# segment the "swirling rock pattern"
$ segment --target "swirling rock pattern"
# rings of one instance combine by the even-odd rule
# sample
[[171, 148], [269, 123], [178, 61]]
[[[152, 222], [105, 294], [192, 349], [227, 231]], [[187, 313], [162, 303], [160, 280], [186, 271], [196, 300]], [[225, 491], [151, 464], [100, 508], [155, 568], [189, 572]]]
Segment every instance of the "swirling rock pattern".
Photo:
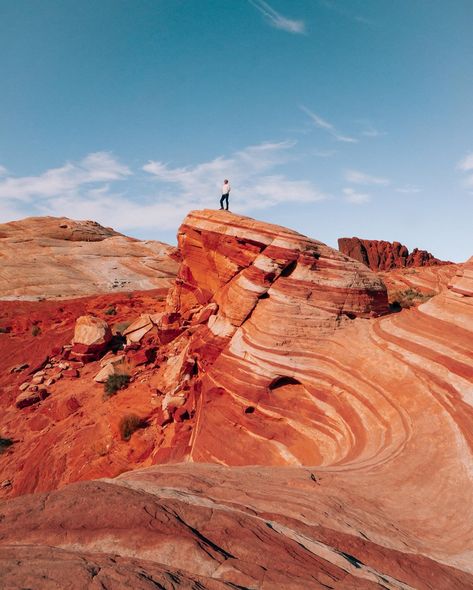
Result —
[[[182, 263], [157, 328], [150, 331], [145, 345], [158, 348], [157, 361], [135, 376], [131, 386], [104, 405], [94, 377], [98, 363], [86, 365], [73, 386], [63, 380], [36, 409], [8, 407], [3, 420], [15, 435], [20, 411], [37, 435], [15, 443], [0, 460], [16, 493], [55, 488], [73, 480], [115, 475], [133, 467], [180, 463], [133, 472], [105, 482], [82, 483], [53, 494], [6, 502], [0, 546], [8, 576], [20, 571], [11, 554], [21, 535], [32, 548], [35, 571], [62, 560], [77, 572], [77, 579], [93, 579], [118, 588], [180, 585], [192, 588], [473, 588], [473, 519], [467, 507], [473, 505], [473, 260], [436, 272], [425, 269], [411, 280], [434, 284], [438, 294], [416, 308], [390, 314], [384, 282], [364, 265], [329, 247], [288, 230], [224, 212], [192, 211], [181, 227], [178, 238]], [[148, 419], [148, 428], [134, 434], [130, 443], [119, 442], [117, 424], [124, 411], [135, 410]], [[88, 443], [96, 430], [108, 447], [92, 453]], [[65, 405], [72, 388], [82, 407], [67, 411]], [[161, 312], [147, 301], [148, 309], [134, 308], [135, 314]], [[25, 359], [10, 357], [11, 366]], [[62, 570], [48, 573], [55, 581]], [[12, 469], [14, 455], [20, 467]], [[89, 518], [82, 529], [77, 522]]]

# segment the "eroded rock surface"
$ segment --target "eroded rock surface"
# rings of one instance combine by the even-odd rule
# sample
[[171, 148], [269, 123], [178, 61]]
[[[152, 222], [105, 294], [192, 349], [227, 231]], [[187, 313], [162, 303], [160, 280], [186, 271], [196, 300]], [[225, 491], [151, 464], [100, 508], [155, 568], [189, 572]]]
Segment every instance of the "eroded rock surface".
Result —
[[[443, 588], [462, 590], [473, 586], [473, 576], [460, 568], [446, 565], [454, 550], [450, 538], [431, 547], [427, 535], [413, 529], [408, 517], [398, 513], [396, 518], [384, 507], [373, 508], [371, 495], [359, 473], [330, 473], [298, 468], [226, 468], [221, 466], [188, 464], [152, 468], [125, 474], [116, 479], [75, 484], [59, 492], [23, 497], [5, 503], [2, 507], [2, 534], [0, 540], [0, 586], [7, 588], [33, 587], [38, 590], [54, 588], [102, 588], [108, 590], [174, 588], [221, 590], [227, 589], [296, 590], [342, 589], [425, 590]], [[393, 499], [401, 497], [393, 490]]]
[[168, 288], [176, 274], [177, 264], [173, 257], [174, 249], [158, 241], [141, 241], [125, 236], [91, 221], [76, 221], [65, 218], [45, 217], [34, 217], [0, 225], [0, 299], [8, 299], [69, 298], [105, 292]]
[[370, 268], [375, 271], [383, 271], [398, 268], [420, 267], [447, 264], [451, 263], [443, 261], [436, 258], [430, 253], [424, 250], [420, 250], [416, 248], [409, 254], [407, 247], [398, 242], [391, 242], [375, 240], [366, 240], [355, 237], [351, 238], [339, 238], [338, 241], [339, 250], [352, 258], [361, 262]]

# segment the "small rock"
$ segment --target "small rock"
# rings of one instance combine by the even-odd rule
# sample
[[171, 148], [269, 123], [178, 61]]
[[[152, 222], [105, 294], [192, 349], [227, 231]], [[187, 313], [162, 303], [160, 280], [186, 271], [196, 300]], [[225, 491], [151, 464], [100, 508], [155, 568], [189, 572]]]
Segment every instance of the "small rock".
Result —
[[41, 375], [37, 375], [32, 378], [31, 383], [35, 385], [39, 385], [43, 383], [44, 379], [45, 378]]
[[40, 370], [40, 371], [35, 372], [33, 376], [34, 377], [38, 377], [43, 376], [45, 375], [45, 371], [44, 370]]
[[24, 383], [19, 386], [19, 390], [21, 391], [25, 391], [30, 385], [30, 383], [28, 382], [26, 382]]
[[0, 487], [4, 489], [4, 488], [8, 488], [12, 486], [12, 480], [8, 479], [6, 479], [0, 483]]
[[38, 403], [40, 402], [42, 398], [38, 392], [25, 391], [18, 396], [16, 400], [15, 404], [17, 408], [22, 409]]
[[78, 370], [74, 368], [70, 368], [63, 371], [63, 376], [73, 378], [78, 378], [80, 375]]
[[70, 365], [69, 363], [65, 362], [59, 362], [58, 365], [59, 369], [64, 370], [65, 370], [69, 369]]
[[50, 377], [52, 378], [48, 378], [44, 383], [45, 386], [48, 387], [54, 384], [56, 380], [55, 379], [54, 377]]
[[23, 371], [24, 370], [29, 367], [29, 364], [27, 363], [23, 363], [21, 364], [11, 368], [10, 371], [10, 373], [14, 373]]

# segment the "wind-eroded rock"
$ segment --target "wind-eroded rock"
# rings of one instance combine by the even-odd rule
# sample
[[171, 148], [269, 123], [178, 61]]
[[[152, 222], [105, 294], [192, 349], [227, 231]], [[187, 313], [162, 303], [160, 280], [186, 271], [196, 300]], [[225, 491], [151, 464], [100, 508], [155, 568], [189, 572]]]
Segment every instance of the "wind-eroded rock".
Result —
[[392, 242], [373, 240], [365, 240], [354, 237], [352, 238], [339, 238], [338, 241], [339, 250], [350, 257], [363, 263], [374, 271], [383, 271], [397, 268], [430, 266], [434, 265], [451, 264], [448, 262], [441, 261], [425, 250], [420, 250], [416, 248], [409, 254], [407, 247], [398, 242]]
[[237, 589], [298, 590], [352, 589], [367, 590], [425, 590], [440, 589], [463, 590], [473, 586], [473, 575], [441, 562], [449, 561], [449, 539], [434, 547], [427, 547], [407, 519], [391, 521], [391, 515], [372, 505], [369, 487], [363, 486], [358, 473], [321, 473], [306, 469], [282, 468], [225, 468], [220, 466], [188, 464], [153, 468], [125, 474], [116, 479], [75, 484], [59, 492], [24, 497], [3, 503], [0, 548], [0, 585], [5, 588], [33, 587], [37, 590], [99, 588], [110, 590], [145, 590], [185, 588], [197, 590], [233, 590]]
[[169, 287], [177, 271], [177, 263], [174, 259], [174, 249], [158, 241], [140, 241], [125, 236], [91, 221], [76, 221], [65, 218], [45, 217], [34, 217], [0, 225], [0, 299], [9, 299], [68, 298], [114, 291], [165, 288]]

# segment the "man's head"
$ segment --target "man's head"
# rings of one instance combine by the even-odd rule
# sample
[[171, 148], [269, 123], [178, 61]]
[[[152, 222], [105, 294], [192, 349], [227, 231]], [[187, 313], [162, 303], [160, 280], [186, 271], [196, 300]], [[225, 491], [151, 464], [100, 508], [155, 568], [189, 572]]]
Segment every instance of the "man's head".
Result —
[[229, 180], [228, 182], [228, 179], [225, 179], [224, 182], [224, 184], [228, 184]]

